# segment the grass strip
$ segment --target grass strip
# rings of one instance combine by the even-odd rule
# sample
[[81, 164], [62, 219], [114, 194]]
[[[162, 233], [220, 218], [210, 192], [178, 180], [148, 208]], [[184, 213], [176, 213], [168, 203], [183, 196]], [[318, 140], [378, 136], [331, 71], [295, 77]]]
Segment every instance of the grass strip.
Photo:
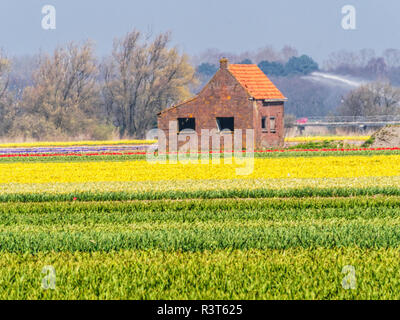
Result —
[[39, 202], [62, 201], [115, 201], [138, 200], [188, 199], [211, 199], [234, 198], [292, 198], [315, 197], [344, 197], [367, 196], [381, 195], [388, 196], [400, 196], [400, 188], [396, 187], [375, 187], [355, 188], [349, 187], [327, 188], [320, 188], [304, 187], [306, 188], [284, 189], [259, 189], [247, 190], [249, 189], [213, 190], [177, 191], [178, 190], [163, 191], [151, 192], [153, 191], [137, 192], [87, 192], [65, 193], [16, 193], [0, 194], [0, 202]]

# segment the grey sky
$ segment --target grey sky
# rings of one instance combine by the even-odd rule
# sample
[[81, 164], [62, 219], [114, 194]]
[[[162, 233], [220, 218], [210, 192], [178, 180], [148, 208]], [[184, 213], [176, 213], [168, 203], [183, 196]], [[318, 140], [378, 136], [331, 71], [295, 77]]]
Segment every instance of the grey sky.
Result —
[[[10, 55], [15, 55], [51, 50], [58, 44], [73, 40], [82, 40], [89, 38], [95, 40], [99, 54], [106, 54], [110, 51], [114, 37], [121, 36], [134, 27], [144, 31], [151, 29], [155, 32], [171, 30], [174, 42], [181, 49], [190, 54], [196, 54], [207, 48], [216, 48], [237, 53], [269, 45], [279, 49], [286, 44], [296, 47], [300, 53], [309, 54], [321, 63], [330, 52], [342, 49], [355, 50], [363, 48], [373, 48], [378, 53], [387, 48], [400, 48], [397, 36], [400, 29], [400, 1], [396, 0], [258, 0], [239, 1], [235, 0], [139, 0], [0, 0], [0, 46]], [[45, 31], [41, 27], [41, 7], [46, 4], [54, 5], [57, 11], [57, 29]], [[343, 30], [341, 26], [341, 7], [348, 4], [354, 5], [357, 11], [357, 30]]]

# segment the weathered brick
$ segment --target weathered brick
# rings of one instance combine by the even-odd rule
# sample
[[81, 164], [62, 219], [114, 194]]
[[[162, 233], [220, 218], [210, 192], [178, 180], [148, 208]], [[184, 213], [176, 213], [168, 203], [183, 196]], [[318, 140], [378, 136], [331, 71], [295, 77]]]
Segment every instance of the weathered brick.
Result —
[[[282, 146], [284, 142], [284, 101], [280, 101], [274, 102], [275, 105], [263, 106], [263, 100], [255, 100], [249, 93], [238, 81], [228, 69], [225, 60], [221, 60], [221, 67], [210, 81], [197, 96], [192, 99], [167, 109], [158, 114], [158, 128], [163, 130], [168, 138], [169, 132], [169, 121], [175, 121], [179, 118], [195, 118], [195, 128], [200, 146], [201, 129], [217, 129], [217, 117], [234, 117], [234, 128], [243, 130], [243, 146], [246, 147], [246, 140], [245, 129], [254, 129], [255, 137], [254, 145], [256, 149], [260, 149], [273, 146]], [[275, 133], [270, 132], [269, 127], [271, 117], [275, 117], [276, 129]], [[268, 130], [263, 130], [261, 126], [263, 116], [267, 118]]]

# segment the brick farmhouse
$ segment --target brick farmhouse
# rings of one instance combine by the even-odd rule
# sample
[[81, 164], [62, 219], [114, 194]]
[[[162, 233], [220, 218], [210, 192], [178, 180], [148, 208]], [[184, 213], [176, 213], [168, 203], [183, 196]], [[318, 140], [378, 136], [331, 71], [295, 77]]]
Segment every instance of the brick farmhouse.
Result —
[[284, 142], [284, 102], [287, 100], [266, 75], [254, 64], [229, 64], [227, 59], [223, 58], [220, 62], [220, 68], [198, 95], [189, 100], [173, 106], [164, 110], [158, 114], [158, 128], [164, 131], [167, 137], [171, 134], [178, 134], [185, 129], [193, 129], [200, 138], [201, 130], [206, 129], [217, 131], [239, 129], [243, 130], [243, 139], [245, 143], [245, 129], [254, 129], [254, 145], [256, 149], [261, 149], [274, 146], [282, 146]]

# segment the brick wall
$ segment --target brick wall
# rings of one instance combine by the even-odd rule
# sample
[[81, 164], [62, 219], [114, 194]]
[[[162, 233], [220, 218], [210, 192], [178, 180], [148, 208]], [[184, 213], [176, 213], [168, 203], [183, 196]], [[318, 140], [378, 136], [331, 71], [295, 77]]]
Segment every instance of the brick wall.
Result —
[[[261, 149], [270, 147], [274, 147], [283, 146], [284, 142], [284, 105], [283, 101], [280, 105], [272, 105], [264, 106], [262, 101], [255, 102], [256, 110], [254, 118], [255, 122], [254, 127], [256, 131], [255, 135], [256, 137], [256, 142], [257, 149]], [[275, 132], [271, 132], [271, 117], [275, 117]], [[261, 123], [264, 116], [266, 119], [266, 125], [267, 129], [262, 129]]]

